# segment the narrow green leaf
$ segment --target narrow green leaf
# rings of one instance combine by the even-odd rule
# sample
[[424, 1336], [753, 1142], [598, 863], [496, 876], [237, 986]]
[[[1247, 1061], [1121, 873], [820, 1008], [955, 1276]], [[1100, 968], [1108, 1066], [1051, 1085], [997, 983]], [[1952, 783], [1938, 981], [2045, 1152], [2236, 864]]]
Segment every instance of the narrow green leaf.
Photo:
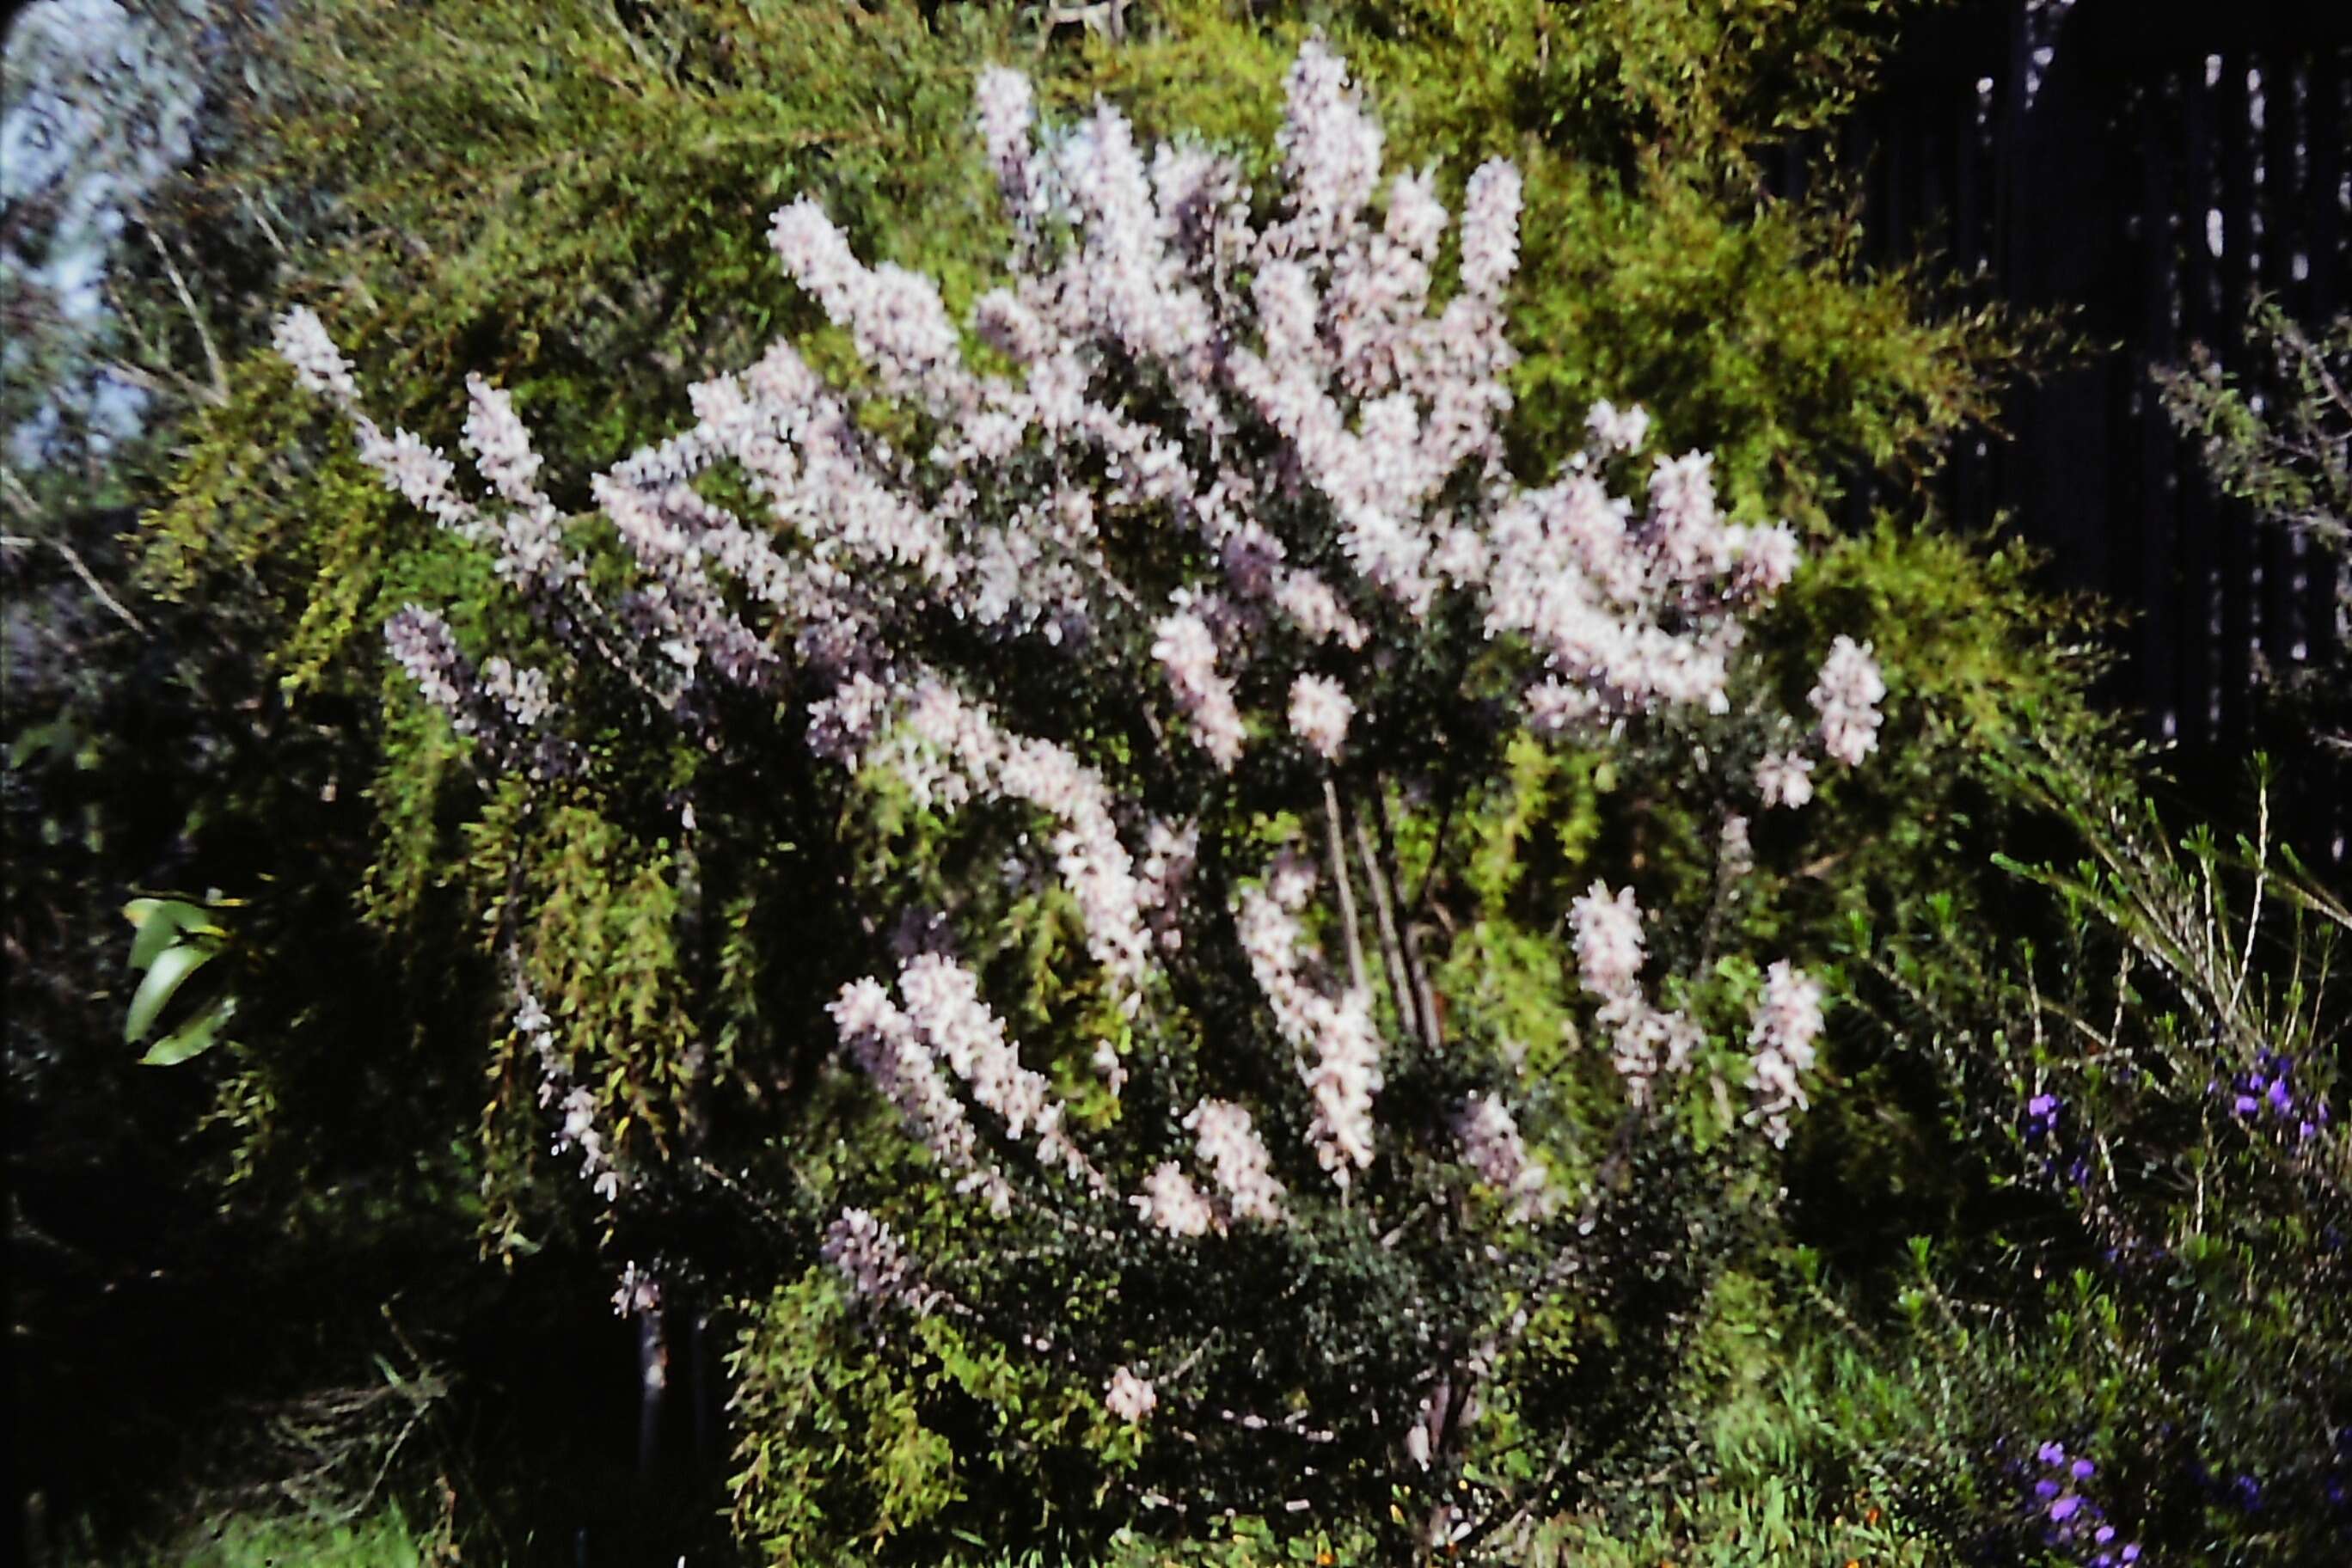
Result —
[[235, 998], [226, 996], [195, 1019], [156, 1044], [141, 1058], [140, 1065], [167, 1067], [180, 1064], [207, 1051], [219, 1042], [222, 1030], [235, 1013]]
[[61, 717], [21, 732], [10, 748], [7, 764], [10, 769], [21, 768], [27, 760], [44, 750], [70, 752], [74, 738], [72, 727], [67, 719]]
[[132, 1044], [144, 1037], [169, 1000], [191, 974], [215, 955], [212, 949], [183, 944], [168, 947], [158, 955], [134, 995], [126, 1018], [124, 1041]]
[[179, 900], [142, 898], [126, 904], [124, 913], [136, 929], [130, 962], [132, 970], [146, 970], [183, 931], [209, 929], [207, 912], [202, 907]]

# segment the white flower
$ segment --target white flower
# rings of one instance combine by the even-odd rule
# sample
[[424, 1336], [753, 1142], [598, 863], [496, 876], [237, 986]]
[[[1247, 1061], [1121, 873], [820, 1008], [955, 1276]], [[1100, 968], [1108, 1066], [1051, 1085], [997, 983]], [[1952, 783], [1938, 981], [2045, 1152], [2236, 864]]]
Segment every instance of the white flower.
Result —
[[1778, 752], [1768, 753], [1756, 769], [1755, 781], [1765, 807], [1801, 807], [1812, 798], [1814, 792], [1811, 778], [1812, 762], [1800, 754]]
[[1785, 523], [1747, 531], [1741, 538], [1736, 585], [1740, 592], [1759, 598], [1770, 597], [1793, 578], [1802, 555], [1794, 531]]
[[1142, 1194], [1128, 1200], [1146, 1224], [1178, 1237], [1198, 1237], [1215, 1226], [1213, 1211], [1181, 1169], [1173, 1161], [1161, 1163], [1146, 1179]]
[[1369, 1168], [1374, 1156], [1375, 1124], [1372, 1112], [1374, 1097], [1383, 1082], [1380, 1068], [1381, 1041], [1370, 1021], [1369, 994], [1352, 987], [1334, 1005], [1316, 996], [1309, 1003], [1314, 1021], [1316, 1058], [1301, 1070], [1314, 1099], [1316, 1112], [1308, 1131], [1320, 1163], [1342, 1188], [1349, 1184], [1352, 1169]]
[[1467, 183], [1460, 231], [1462, 284], [1466, 294], [1488, 301], [1498, 300], [1517, 266], [1521, 180], [1516, 167], [1505, 160], [1492, 160], [1479, 166]]
[[1821, 715], [1820, 734], [1827, 754], [1849, 766], [1857, 766], [1877, 745], [1877, 733], [1883, 719], [1877, 708], [1887, 690], [1869, 644], [1859, 645], [1842, 634], [1834, 641], [1808, 700]]
[[1603, 1005], [1597, 1020], [1609, 1035], [1612, 1064], [1625, 1082], [1629, 1100], [1637, 1108], [1649, 1104], [1654, 1096], [1655, 1079], [1663, 1073], [1684, 1071], [1705, 1037], [1685, 1014], [1658, 1010], [1635, 988], [1630, 986]]
[[1009, 211], [1024, 223], [1034, 217], [1032, 200], [1036, 181], [1028, 147], [1034, 115], [1034, 98], [1029, 80], [1017, 71], [992, 66], [982, 70], [977, 82], [978, 119], [986, 150]]
[[1245, 740], [1242, 721], [1234, 700], [1231, 686], [1217, 669], [1215, 640], [1207, 625], [1196, 613], [1181, 611], [1158, 622], [1152, 653], [1164, 668], [1180, 703], [1191, 718], [1193, 737], [1223, 770], [1230, 771], [1241, 755]]
[[1156, 1392], [1151, 1383], [1139, 1376], [1128, 1367], [1120, 1366], [1115, 1370], [1105, 1393], [1106, 1408], [1116, 1417], [1128, 1423], [1139, 1423], [1156, 1408]]
[[1642, 917], [1632, 889], [1623, 889], [1612, 895], [1604, 884], [1597, 880], [1588, 893], [1572, 901], [1570, 914], [1580, 973], [1585, 989], [1602, 997], [1612, 997], [1629, 992], [1644, 961]]
[[961, 1104], [951, 1092], [920, 1034], [877, 980], [866, 978], [846, 984], [828, 1008], [842, 1041], [860, 1068], [898, 1110], [908, 1125], [944, 1165], [967, 1176], [981, 1173], [975, 1136]]
[[1355, 222], [1378, 182], [1383, 149], [1383, 135], [1349, 90], [1345, 61], [1312, 38], [1302, 46], [1287, 77], [1287, 110], [1276, 142], [1285, 153], [1293, 216], [1281, 233], [1289, 249], [1327, 255], [1338, 249], [1339, 238]]
[[1138, 870], [1138, 899], [1159, 946], [1171, 952], [1181, 950], [1183, 937], [1182, 918], [1198, 853], [1200, 835], [1198, 823], [1188, 823], [1180, 828], [1163, 821], [1153, 821], [1146, 836], [1146, 856]]
[[1326, 677], [1303, 674], [1296, 679], [1291, 689], [1289, 720], [1292, 732], [1325, 761], [1337, 760], [1356, 709], [1339, 682]]
[[1040, 1159], [1046, 1164], [1092, 1180], [1092, 1169], [1061, 1130], [1064, 1110], [1046, 1079], [1024, 1065], [1003, 1024], [981, 996], [976, 976], [946, 954], [923, 952], [908, 960], [901, 969], [898, 987], [907, 1003], [907, 1016], [932, 1054], [969, 1084], [973, 1100], [1000, 1118], [1013, 1140], [1034, 1139]]
[[814, 296], [834, 323], [847, 328], [858, 350], [891, 390], [919, 395], [938, 412], [953, 412], [968, 407], [971, 395], [968, 374], [962, 370], [959, 333], [930, 279], [888, 263], [869, 268], [858, 261], [835, 226], [814, 200], [804, 195], [777, 211], [772, 219], [771, 244], [798, 283]]
[[1508, 1196], [1514, 1218], [1525, 1222], [1549, 1215], [1559, 1199], [1544, 1166], [1528, 1154], [1513, 1115], [1500, 1100], [1484, 1094], [1472, 1094], [1455, 1112], [1450, 1124], [1466, 1162], [1482, 1180]]
[[621, 1317], [639, 1316], [660, 1310], [662, 1298], [658, 1279], [649, 1270], [641, 1269], [632, 1259], [626, 1265], [619, 1279], [619, 1285], [612, 1299], [614, 1314]]
[[1595, 404], [1588, 415], [1587, 425], [1595, 443], [1602, 451], [1612, 453], [1630, 453], [1641, 447], [1646, 438], [1650, 421], [1648, 413], [1636, 404], [1620, 411], [1609, 401], [1604, 400]]
[[842, 1274], [860, 1297], [877, 1303], [897, 1305], [919, 1315], [929, 1310], [937, 1298], [919, 1279], [901, 1244], [887, 1225], [864, 1208], [846, 1207], [828, 1225], [820, 1257]]
[[480, 728], [478, 677], [457, 647], [450, 628], [441, 616], [414, 603], [395, 613], [384, 626], [387, 648], [425, 700], [446, 715], [460, 734], [474, 735]]
[[1300, 858], [1285, 857], [1269, 868], [1265, 887], [1244, 894], [1238, 912], [1239, 935], [1254, 973], [1285, 1038], [1301, 1053], [1300, 1073], [1313, 1095], [1317, 1111], [1308, 1131], [1319, 1162], [1343, 1189], [1350, 1184], [1354, 1171], [1370, 1165], [1374, 1145], [1373, 1099], [1381, 1086], [1381, 1042], [1371, 1022], [1369, 994], [1353, 986], [1336, 998], [1325, 994], [1303, 976], [1299, 923], [1294, 911], [1305, 902], [1314, 885], [1311, 868]]
[[1280, 1223], [1284, 1189], [1271, 1173], [1269, 1156], [1244, 1108], [1228, 1101], [1207, 1100], [1200, 1102], [1185, 1119], [1184, 1125], [1195, 1133], [1195, 1153], [1212, 1171], [1235, 1218]]
[[339, 352], [320, 318], [309, 307], [298, 307], [278, 319], [273, 330], [273, 348], [295, 371], [299, 381], [309, 391], [325, 395], [346, 405], [356, 403], [359, 392], [349, 363]]
[[478, 375], [467, 376], [470, 406], [464, 431], [467, 449], [474, 454], [478, 470], [501, 497], [519, 507], [551, 512], [551, 505], [537, 488], [536, 478], [543, 461], [533, 449], [529, 432], [514, 410], [510, 397], [504, 390], [493, 387]]
[[1823, 1026], [1822, 986], [1784, 961], [1775, 962], [1768, 970], [1765, 990], [1755, 1013], [1750, 1039], [1754, 1053], [1748, 1087], [1758, 1094], [1759, 1104], [1753, 1117], [1763, 1121], [1774, 1146], [1784, 1144], [1789, 1134], [1787, 1112], [1810, 1105], [1799, 1075], [1810, 1071], [1815, 1063], [1815, 1042]]
[[1719, 832], [1718, 844], [1719, 865], [1723, 875], [1735, 879], [1746, 877], [1755, 868], [1749, 820], [1742, 815], [1731, 814], [1726, 816]]

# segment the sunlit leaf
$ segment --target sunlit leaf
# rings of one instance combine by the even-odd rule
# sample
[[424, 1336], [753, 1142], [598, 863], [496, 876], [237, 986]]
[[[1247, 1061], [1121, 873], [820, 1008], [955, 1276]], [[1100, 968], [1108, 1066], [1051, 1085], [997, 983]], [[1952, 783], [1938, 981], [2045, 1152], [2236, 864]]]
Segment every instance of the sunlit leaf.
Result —
[[184, 944], [169, 947], [158, 955], [135, 993], [126, 1018], [125, 1043], [135, 1043], [145, 1037], [166, 1004], [191, 974], [216, 955], [214, 949]]
[[155, 1044], [140, 1060], [140, 1066], [176, 1066], [210, 1049], [220, 1041], [223, 1030], [236, 1012], [235, 997], [223, 997], [194, 1020]]

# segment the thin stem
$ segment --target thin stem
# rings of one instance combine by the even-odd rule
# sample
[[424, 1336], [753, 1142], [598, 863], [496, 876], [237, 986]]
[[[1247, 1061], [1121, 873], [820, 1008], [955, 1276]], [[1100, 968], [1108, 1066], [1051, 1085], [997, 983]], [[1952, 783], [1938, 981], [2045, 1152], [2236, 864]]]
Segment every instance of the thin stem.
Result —
[[[44, 541], [34, 537], [11, 534], [0, 539], [8, 548], [21, 548], [45, 541], [58, 552], [73, 573], [101, 605], [136, 634], [145, 637], [147, 629], [138, 616], [109, 592], [74, 548], [59, 534], [51, 534]], [[41, 510], [25, 485], [11, 469], [0, 464], [0, 478], [29, 516]]]
[[1341, 826], [1342, 811], [1334, 777], [1327, 771], [1323, 782], [1327, 818], [1327, 848], [1339, 900], [1351, 984], [1358, 992], [1370, 993], [1359, 927], [1359, 918], [1349, 877]]
[[1418, 1012], [1418, 1003], [1404, 962], [1389, 886], [1380, 866], [1362, 812], [1353, 813], [1352, 827], [1358, 856], [1372, 894], [1376, 930], [1380, 938], [1384, 964], [1397, 1015], [1407, 1028], [1425, 1037], [1427, 1032]]
[[2254, 858], [2255, 879], [2242, 952], [2230, 995], [2230, 1007], [2233, 1016], [2237, 1013], [2252, 965], [2255, 946], [2267, 886], [2268, 864], [2269, 799], [2266, 781], [2258, 791], [2258, 820]]
[[[1421, 945], [1419, 925], [1407, 919], [1402, 932], [1402, 954], [1409, 980], [1423, 1022], [1424, 1045], [1433, 1053], [1443, 1048], [1443, 1034], [1441, 1017]], [[1393, 883], [1396, 865], [1394, 816], [1384, 784], [1376, 778], [1374, 787], [1382, 864], [1386, 874]]]
[[142, 227], [158, 256], [197, 334], [212, 378], [212, 401], [222, 405], [228, 402], [229, 391], [224, 364], [208, 327], [163, 238], [152, 226], [142, 224]]
[[1444, 860], [1445, 846], [1462, 794], [1459, 789], [1449, 792], [1438, 821], [1428, 860], [1419, 889], [1405, 906], [1405, 918], [1409, 924], [1413, 914], [1426, 908]]

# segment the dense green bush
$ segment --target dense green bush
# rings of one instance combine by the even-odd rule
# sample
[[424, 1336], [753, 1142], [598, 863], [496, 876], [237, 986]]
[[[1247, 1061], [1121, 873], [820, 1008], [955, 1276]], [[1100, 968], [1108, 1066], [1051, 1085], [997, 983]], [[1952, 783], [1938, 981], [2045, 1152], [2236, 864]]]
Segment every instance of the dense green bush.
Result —
[[2053, 1533], [2033, 1451], [2055, 1442], [2097, 1474], [2061, 1495], [2095, 1500], [2120, 1535], [2179, 1561], [2287, 1563], [2324, 1561], [2352, 1536], [2352, 1454], [2344, 1439], [2352, 1396], [2345, 1216], [2352, 1211], [2352, 1152], [2342, 1121], [2346, 1001], [2339, 950], [2352, 910], [2280, 856], [2260, 803], [2251, 837], [2226, 847], [2200, 828], [2179, 838], [2131, 793], [2046, 750], [2020, 758], [2018, 782], [2073, 826], [2079, 860], [2015, 867], [2047, 902], [2056, 939], [1990, 944], [1941, 900], [1928, 900], [1906, 930], [1855, 933], [1877, 976], [1881, 1027], [1942, 1068], [1956, 1130], [1987, 1173], [1987, 1205], [1971, 1226], [1918, 1246], [1924, 1268], [1901, 1298], [1916, 1376], [1944, 1390], [1941, 1425], [1968, 1442], [1920, 1468], [1978, 1494], [1969, 1524], [2021, 1552]]
[[[1577, 1512], [1526, 1521], [1513, 1548], [1530, 1561], [1871, 1561], [2033, 1540], [1995, 1441], [2096, 1443], [2117, 1520], [2179, 1446], [2136, 1457], [2112, 1418], [2126, 1363], [2053, 1328], [2090, 1318], [1975, 1237], [2011, 1233], [2010, 1086], [1988, 1015], [2002, 939], [2023, 926], [2056, 954], [2075, 914], [2024, 902], [1990, 855], [2070, 856], [2064, 812], [1997, 761], [2042, 735], [2108, 792], [2122, 770], [2081, 700], [2092, 668], [2074, 616], [2039, 595], [2021, 555], [1939, 532], [1907, 489], [2020, 362], [2015, 326], [1940, 310], [1932, 277], [1866, 267], [1845, 214], [1760, 198], [1753, 161], [1778, 136], [1831, 121], [1866, 78], [1902, 8], [1868, 4], [1333, 5], [1268, 21], [1238, 5], [1129, 5], [1118, 41], [1042, 22], [1037, 8], [754, 5], [414, 6], [347, 1], [300, 5], [265, 42], [232, 132], [176, 194], [176, 237], [223, 350], [228, 397], [176, 426], [164, 493], [136, 540], [140, 620], [172, 626], [205, 665], [184, 687], [217, 711], [268, 715], [260, 750], [215, 753], [205, 791], [135, 743], [107, 751], [100, 801], [204, 798], [186, 881], [119, 861], [41, 888], [92, 977], [119, 965], [121, 898], [165, 887], [237, 897], [241, 1014], [232, 1047], [123, 1086], [116, 989], [41, 1101], [130, 1102], [164, 1131], [215, 1113], [190, 1161], [235, 1174], [257, 1215], [302, 1215], [347, 1192], [357, 1237], [397, 1212], [432, 1243], [409, 1267], [456, 1273], [476, 1234], [541, 1304], [565, 1292], [594, 1315], [620, 1263], [659, 1263], [674, 1302], [718, 1302], [736, 1342], [740, 1521], [781, 1554], [876, 1552], [878, 1521], [916, 1521], [887, 1550], [926, 1562], [1022, 1540], [1162, 1560], [1097, 1506], [1104, 1475], [1131, 1462], [1097, 1405], [934, 1320], [910, 1354], [885, 1359], [814, 1254], [846, 1184], [888, 1184], [898, 1141], [835, 1067], [826, 1003], [852, 932], [811, 892], [852, 866], [900, 876], [941, 848], [918, 820], [847, 816], [793, 759], [719, 770], [619, 721], [600, 736], [594, 787], [545, 794], [495, 780], [383, 656], [382, 624], [412, 600], [439, 605], [468, 647], [529, 646], [486, 561], [386, 495], [260, 347], [271, 316], [311, 304], [355, 354], [376, 415], [454, 447], [468, 370], [509, 390], [555, 460], [541, 479], [565, 512], [588, 512], [587, 478], [679, 423], [690, 384], [785, 334], [834, 371], [850, 358], [759, 243], [773, 206], [816, 192], [859, 254], [933, 273], [959, 311], [989, 284], [1003, 242], [969, 136], [973, 76], [988, 61], [1019, 64], [1065, 120], [1106, 97], [1150, 137], [1189, 131], [1264, 162], [1286, 64], [1314, 26], [1361, 71], [1399, 164], [1437, 163], [1448, 205], [1480, 158], [1508, 154], [1526, 174], [1526, 261], [1512, 289], [1512, 459], [1535, 473], [1571, 450], [1594, 399], [1644, 403], [1678, 444], [1709, 446], [1733, 515], [1796, 520], [1816, 558], [1753, 636], [1778, 703], [1801, 708], [1819, 649], [1841, 631], [1874, 643], [1891, 689], [1879, 754], [1807, 808], [1755, 820], [1755, 872], [1719, 898], [1713, 814], [1608, 748], [1519, 757], [1461, 840], [1450, 1006], [1478, 1026], [1556, 1029], [1568, 961], [1553, 924], [1592, 879], [1638, 879], [1675, 955], [1783, 952], [1866, 1005], [1832, 1006], [1816, 1102], [1784, 1158], [1742, 1174], [1757, 1197], [1788, 1187], [1784, 1219], [1751, 1210], [1676, 1291], [1673, 1367], [1641, 1396], [1672, 1407]], [[599, 1045], [596, 1088], [671, 1173], [609, 1217], [553, 1160], [501, 952], [518, 953], [551, 1009]], [[460, 1498], [474, 1516], [559, 1530], [619, 1464], [570, 1488], [511, 1481], [575, 1457], [551, 1442]], [[1371, 1529], [1288, 1538], [1283, 1521], [1240, 1519], [1199, 1559], [1264, 1563], [1370, 1551]], [[1895, 479], [1894, 515], [1858, 537], [1832, 537], [1832, 503], [1857, 472]], [[2201, 1456], [2284, 1475], [2292, 1444], [2249, 1414]], [[1901, 965], [1962, 1025], [1927, 1026], [1881, 971]], [[1901, 1317], [1903, 1290], [1948, 1303], [1969, 1333]], [[80, 627], [93, 674], [132, 659]], [[1987, 1393], [1965, 1412], [1944, 1391], [1962, 1366]], [[1905, 1241], [1946, 1237], [1923, 1285]], [[11, 707], [11, 742], [60, 709]], [[2143, 1538], [2185, 1548], [2201, 1538], [2158, 1520]], [[11, 790], [83, 788], [11, 769]], [[2029, 1212], [2080, 1224], [2060, 1193]], [[102, 707], [88, 733], [135, 734]], [[1039, 1526], [1047, 1500], [1086, 1528]]]

